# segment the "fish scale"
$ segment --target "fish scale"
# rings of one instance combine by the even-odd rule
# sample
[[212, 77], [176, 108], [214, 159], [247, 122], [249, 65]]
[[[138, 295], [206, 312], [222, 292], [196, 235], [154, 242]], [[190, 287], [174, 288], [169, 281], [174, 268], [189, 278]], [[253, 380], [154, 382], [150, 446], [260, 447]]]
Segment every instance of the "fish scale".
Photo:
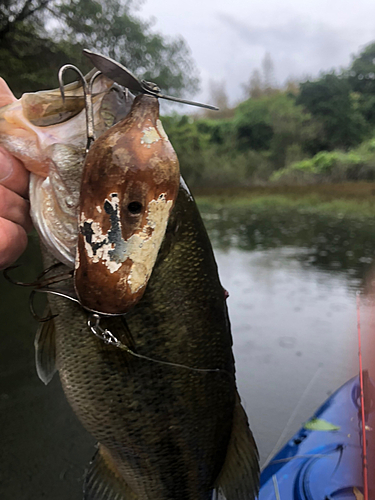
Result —
[[[201, 235], [202, 223], [197, 212], [192, 214], [194, 219], [184, 226], [179, 219], [184, 213], [185, 205], [192, 203], [181, 189], [175, 213], [171, 216], [170, 227], [180, 223], [177, 232], [169, 230], [164, 244], [169, 249], [167, 261], [163, 260], [163, 245], [145, 294], [139, 303], [125, 318], [134, 339], [136, 352], [152, 358], [199, 368], [222, 369], [226, 372], [197, 372], [135, 358], [115, 347], [108, 346], [91, 334], [86, 324], [88, 315], [79, 307], [63, 298], [50, 296], [52, 312], [60, 312], [55, 321], [57, 336], [57, 362], [64, 390], [77, 415], [88, 429], [110, 452], [141, 499], [210, 499], [213, 484], [224, 462], [232, 425], [233, 397], [235, 389], [233, 360], [230, 349], [231, 340], [224, 296], [216, 271], [216, 267], [206, 234]], [[192, 266], [193, 274], [197, 279], [192, 287], [190, 270], [184, 264], [187, 256], [208, 245], [208, 251], [196, 253], [199, 266]], [[119, 327], [121, 319], [106, 320], [106, 325], [116, 336], [120, 336]], [[195, 311], [185, 298], [198, 304]], [[208, 327], [210, 332], [209, 339], [206, 333]]]

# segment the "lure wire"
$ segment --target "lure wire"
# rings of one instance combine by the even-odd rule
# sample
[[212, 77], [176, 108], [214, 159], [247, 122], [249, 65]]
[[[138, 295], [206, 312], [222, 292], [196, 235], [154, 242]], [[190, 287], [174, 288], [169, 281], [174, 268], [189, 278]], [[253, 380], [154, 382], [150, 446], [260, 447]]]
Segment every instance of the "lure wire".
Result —
[[205, 372], [224, 373], [230, 376], [233, 376], [228, 371], [221, 369], [209, 369], [195, 368], [187, 365], [159, 360], [143, 355], [137, 353], [124, 344], [113, 335], [111, 331], [106, 328], [104, 330], [100, 325], [100, 320], [101, 318], [99, 314], [92, 314], [89, 318], [87, 323], [92, 333], [106, 344], [111, 345], [120, 349], [137, 358], [163, 365], [185, 369], [196, 372]]

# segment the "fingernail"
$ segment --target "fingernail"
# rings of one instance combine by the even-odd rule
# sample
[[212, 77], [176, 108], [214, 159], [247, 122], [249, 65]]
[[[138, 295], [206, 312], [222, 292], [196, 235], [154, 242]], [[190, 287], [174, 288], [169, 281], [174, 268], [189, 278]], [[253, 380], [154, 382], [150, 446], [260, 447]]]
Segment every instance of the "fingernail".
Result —
[[8, 154], [0, 150], [0, 182], [2, 182], [9, 178], [13, 172], [13, 166], [11, 158]]

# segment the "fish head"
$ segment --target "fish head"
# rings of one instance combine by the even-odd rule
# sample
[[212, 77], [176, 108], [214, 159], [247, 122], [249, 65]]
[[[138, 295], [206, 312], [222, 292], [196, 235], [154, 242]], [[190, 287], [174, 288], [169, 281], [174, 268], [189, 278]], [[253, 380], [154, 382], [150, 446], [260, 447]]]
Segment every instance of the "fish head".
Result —
[[[65, 99], [62, 99], [60, 89], [27, 93], [23, 94], [20, 99], [16, 100], [5, 82], [1, 78], [0, 83], [0, 144], [21, 160], [30, 172], [44, 178], [50, 176], [51, 165], [53, 161], [51, 150], [57, 143], [75, 147], [80, 147], [86, 145], [86, 121], [84, 93], [81, 82], [74, 82], [65, 86], [64, 91]], [[113, 82], [102, 75], [94, 83], [92, 100], [94, 107], [96, 132], [99, 136], [107, 127], [101, 115], [102, 102], [113, 87]], [[92, 72], [85, 77], [88, 81], [91, 76]]]
[[179, 183], [179, 164], [176, 154], [163, 129], [159, 116], [159, 106], [157, 98], [141, 94], [134, 101], [131, 111], [123, 120], [99, 137], [92, 145], [85, 160], [81, 185], [79, 215], [79, 229], [75, 269], [75, 288], [81, 304], [88, 309], [104, 314], [124, 314], [135, 305], [144, 293], [160, 248], [177, 194]]
[[[0, 77], [0, 144], [20, 160], [31, 173], [29, 195], [33, 222], [44, 245], [56, 259], [74, 269], [77, 241], [77, 225], [81, 179], [87, 142], [85, 100], [82, 82], [74, 82], [64, 87], [64, 101], [59, 89], [24, 94], [20, 99], [16, 99], [5, 82]], [[118, 86], [102, 74], [95, 79], [92, 90], [93, 118], [96, 136], [99, 136], [128, 114], [133, 98], [131, 94]], [[84, 77], [89, 82], [95, 70]]]

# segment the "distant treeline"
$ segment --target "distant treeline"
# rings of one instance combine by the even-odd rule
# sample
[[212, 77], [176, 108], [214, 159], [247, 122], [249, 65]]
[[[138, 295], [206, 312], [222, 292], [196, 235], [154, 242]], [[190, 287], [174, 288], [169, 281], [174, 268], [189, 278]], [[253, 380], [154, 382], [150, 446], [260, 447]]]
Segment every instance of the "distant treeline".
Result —
[[214, 114], [204, 117], [181, 116], [177, 115], [164, 117], [163, 123], [180, 159], [182, 172], [190, 185], [199, 186], [242, 186], [272, 182], [287, 183], [336, 182], [359, 180], [375, 180], [375, 43], [370, 43], [352, 62], [349, 68], [338, 72], [322, 73], [318, 79], [297, 84], [290, 82], [282, 89], [271, 86], [269, 77], [263, 84], [258, 74], [254, 74], [247, 89], [249, 98], [232, 109], [224, 109], [216, 120]]

